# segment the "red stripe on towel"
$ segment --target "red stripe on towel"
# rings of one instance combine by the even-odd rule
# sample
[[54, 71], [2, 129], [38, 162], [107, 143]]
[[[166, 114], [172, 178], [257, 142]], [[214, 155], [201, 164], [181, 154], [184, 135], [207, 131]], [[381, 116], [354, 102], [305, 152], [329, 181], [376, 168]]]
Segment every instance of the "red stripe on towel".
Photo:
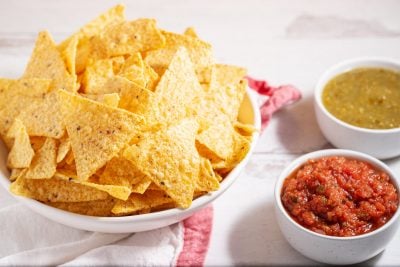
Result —
[[295, 102], [301, 99], [301, 94], [299, 90], [295, 87], [291, 85], [284, 85], [277, 87], [273, 87], [269, 85], [266, 81], [262, 80], [257, 80], [247, 76], [249, 87], [261, 95], [268, 96], [268, 99], [261, 105], [260, 109], [262, 124], [262, 130], [264, 130], [268, 124], [271, 118], [272, 114], [287, 105]]
[[182, 250], [178, 258], [176, 265], [179, 266], [203, 266], [208, 249], [212, 229], [213, 215], [213, 208], [211, 204], [187, 219], [183, 221], [184, 233], [184, 242]]

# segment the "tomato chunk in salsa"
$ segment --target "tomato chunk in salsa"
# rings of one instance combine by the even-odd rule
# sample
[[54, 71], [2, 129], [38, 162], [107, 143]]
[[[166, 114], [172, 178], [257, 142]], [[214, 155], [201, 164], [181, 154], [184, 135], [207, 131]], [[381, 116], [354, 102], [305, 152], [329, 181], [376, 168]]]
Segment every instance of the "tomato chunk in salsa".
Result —
[[349, 158], [336, 156], [310, 160], [285, 179], [281, 194], [282, 203], [292, 218], [301, 225], [317, 233], [333, 236], [354, 236], [370, 232], [384, 225], [394, 214], [398, 207], [398, 194], [388, 175], [384, 172], [375, 168], [369, 163]]

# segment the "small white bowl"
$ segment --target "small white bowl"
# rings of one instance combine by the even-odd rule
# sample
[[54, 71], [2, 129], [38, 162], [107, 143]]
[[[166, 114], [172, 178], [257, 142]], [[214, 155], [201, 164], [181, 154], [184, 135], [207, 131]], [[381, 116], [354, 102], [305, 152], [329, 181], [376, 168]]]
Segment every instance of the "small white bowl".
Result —
[[285, 179], [294, 171], [309, 160], [329, 156], [342, 156], [368, 162], [374, 166], [386, 172], [390, 177], [398, 193], [400, 192], [399, 182], [394, 174], [387, 165], [376, 159], [366, 154], [349, 150], [335, 149], [327, 149], [313, 152], [302, 156], [293, 161], [290, 165], [286, 167], [277, 180], [275, 187], [275, 211], [280, 229], [291, 246], [301, 253], [309, 258], [319, 262], [340, 265], [358, 263], [369, 259], [383, 251], [390, 240], [394, 237], [399, 224], [400, 207], [393, 216], [386, 224], [371, 232], [361, 235], [349, 237], [337, 237], [320, 234], [312, 231], [298, 224], [288, 213], [284, 207], [281, 200], [281, 190]]
[[316, 86], [314, 97], [314, 104], [317, 121], [321, 130], [324, 135], [335, 147], [354, 150], [369, 154], [379, 159], [388, 159], [400, 155], [400, 128], [388, 129], [370, 129], [354, 126], [340, 120], [331, 114], [325, 107], [322, 102], [322, 94], [325, 87], [328, 82], [337, 75], [355, 68], [368, 67], [377, 67], [400, 71], [400, 63], [392, 60], [380, 58], [358, 58], [339, 63], [328, 69], [319, 80]]
[[[98, 217], [81, 215], [61, 210], [44, 204], [35, 200], [23, 197], [13, 195], [16, 199], [35, 212], [56, 222], [72, 227], [84, 230], [111, 233], [126, 233], [146, 231], [163, 227], [177, 222], [187, 218], [192, 215], [197, 211], [209, 204], [224, 193], [234, 182], [248, 162], [257, 142], [259, 135], [259, 131], [256, 131], [253, 136], [250, 150], [246, 156], [225, 178], [221, 183], [218, 190], [195, 199], [190, 207], [186, 209], [182, 209], [176, 208], [147, 214], [119, 217]], [[242, 103], [239, 113], [239, 121], [252, 124], [256, 129], [260, 129], [261, 125], [260, 113], [256, 101], [248, 90]], [[7, 151], [0, 141], [0, 184], [9, 192], [10, 181], [8, 180], [9, 172], [6, 167]]]

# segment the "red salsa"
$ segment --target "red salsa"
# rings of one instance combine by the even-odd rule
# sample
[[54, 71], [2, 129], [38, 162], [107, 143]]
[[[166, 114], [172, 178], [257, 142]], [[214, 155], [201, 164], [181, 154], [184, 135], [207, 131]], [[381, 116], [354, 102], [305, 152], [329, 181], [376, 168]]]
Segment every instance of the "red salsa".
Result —
[[370, 232], [384, 225], [394, 214], [398, 207], [398, 194], [388, 175], [384, 172], [375, 168], [369, 163], [345, 157], [327, 157], [319, 159], [310, 160], [285, 179], [281, 194], [283, 205], [292, 218], [301, 225], [317, 233], [333, 236], [354, 236]]

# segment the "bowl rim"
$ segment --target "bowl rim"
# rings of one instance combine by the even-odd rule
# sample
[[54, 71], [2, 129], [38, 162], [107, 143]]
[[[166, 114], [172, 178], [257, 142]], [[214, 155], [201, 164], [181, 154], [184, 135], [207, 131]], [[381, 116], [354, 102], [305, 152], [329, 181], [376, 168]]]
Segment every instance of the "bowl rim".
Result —
[[[21, 196], [14, 195], [9, 191], [10, 181], [0, 171], [0, 185], [13, 197], [19, 202], [21, 202], [27, 207], [47, 218], [53, 220], [60, 222], [60, 220], [55, 220], [56, 217], [60, 218], [63, 217], [66, 225], [77, 228], [80, 228], [75, 225], [85, 224], [86, 226], [80, 229], [87, 229], [91, 228], [88, 224], [94, 224], [92, 228], [105, 224], [113, 224], [140, 223], [153, 221], [159, 219], [168, 218], [174, 216], [184, 216], [198, 210], [221, 195], [232, 185], [249, 160], [254, 150], [259, 138], [261, 126], [261, 116], [255, 96], [249, 88], [246, 88], [245, 98], [247, 98], [250, 103], [251, 110], [253, 114], [253, 125], [256, 130], [253, 134], [249, 151], [245, 157], [227, 176], [220, 184], [220, 188], [216, 191], [210, 192], [193, 200], [192, 204], [188, 209], [175, 208], [149, 213], [143, 214], [114, 217], [94, 216], [78, 214], [53, 207], [36, 200]], [[109, 231], [100, 231], [104, 233]]]
[[383, 57], [358, 57], [341, 61], [333, 65], [326, 70], [320, 77], [316, 85], [314, 92], [314, 98], [315, 102], [320, 110], [330, 119], [343, 127], [348, 128], [352, 130], [365, 133], [376, 134], [381, 134], [400, 133], [400, 127], [387, 129], [373, 129], [360, 127], [350, 124], [339, 119], [329, 112], [326, 108], [322, 102], [322, 94], [327, 83], [332, 79], [338, 75], [354, 69], [363, 67], [367, 68], [378, 67], [392, 70], [400, 72], [400, 61], [395, 60]]
[[[395, 223], [395, 221], [399, 219], [400, 213], [400, 183], [399, 179], [387, 165], [381, 161], [367, 154], [356, 151], [344, 149], [324, 149], [308, 153], [298, 157], [294, 160], [282, 171], [275, 184], [274, 193], [274, 199], [275, 205], [284, 216], [286, 220], [290, 222], [290, 224], [294, 225], [296, 229], [311, 236], [322, 239], [346, 241], [351, 241], [368, 238], [378, 234], [384, 231]], [[316, 159], [328, 156], [342, 156], [356, 159], [368, 162], [377, 168], [385, 172], [389, 175], [391, 181], [396, 188], [399, 202], [397, 210], [391, 218], [382, 226], [370, 232], [364, 234], [353, 236], [342, 237], [325, 235], [312, 231], [298, 223], [290, 216], [284, 207], [281, 200], [281, 191], [284, 179], [295, 170], [310, 159]]]

